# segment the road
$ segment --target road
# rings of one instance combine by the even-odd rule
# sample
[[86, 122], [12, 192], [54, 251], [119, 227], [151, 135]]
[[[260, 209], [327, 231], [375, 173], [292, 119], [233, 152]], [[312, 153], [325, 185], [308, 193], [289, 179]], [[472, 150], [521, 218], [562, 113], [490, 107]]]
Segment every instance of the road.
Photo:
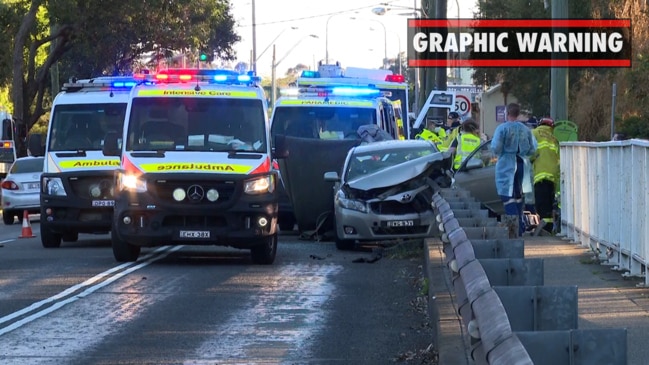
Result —
[[144, 249], [139, 262], [120, 264], [114, 261], [108, 236], [80, 235], [79, 242], [63, 243], [59, 249], [45, 249], [40, 244], [37, 216], [33, 216], [32, 227], [36, 238], [16, 239], [22, 230], [19, 224], [0, 227], [0, 363], [7, 364], [386, 364], [402, 363], [421, 364], [431, 357], [424, 351], [432, 340], [421, 289], [423, 254], [419, 249], [390, 249], [375, 263], [353, 261], [376, 257], [369, 249], [347, 252], [337, 251], [332, 242], [301, 241], [294, 235], [281, 235], [276, 263], [267, 267], [252, 265], [247, 251], [218, 247], [179, 246]]

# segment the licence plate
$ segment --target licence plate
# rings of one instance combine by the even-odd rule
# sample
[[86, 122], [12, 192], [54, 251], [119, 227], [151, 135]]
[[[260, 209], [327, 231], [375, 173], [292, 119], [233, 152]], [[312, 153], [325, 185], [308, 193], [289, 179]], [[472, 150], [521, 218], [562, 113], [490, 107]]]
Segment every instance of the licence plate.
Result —
[[387, 221], [386, 224], [387, 227], [407, 227], [414, 226], [415, 224], [414, 220], [398, 220], [394, 221]]
[[115, 200], [93, 200], [92, 202], [92, 206], [95, 207], [113, 207], [115, 202], [113, 201]]
[[27, 185], [27, 189], [40, 189], [40, 183], [28, 183]]
[[180, 238], [210, 238], [210, 231], [180, 231], [179, 234]]

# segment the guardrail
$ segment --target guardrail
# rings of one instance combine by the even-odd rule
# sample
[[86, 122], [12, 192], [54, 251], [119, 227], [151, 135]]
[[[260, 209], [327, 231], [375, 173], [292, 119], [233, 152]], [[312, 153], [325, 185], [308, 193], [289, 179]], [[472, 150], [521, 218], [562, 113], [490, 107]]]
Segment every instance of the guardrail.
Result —
[[626, 276], [644, 277], [644, 282], [638, 286], [649, 286], [649, 278], [646, 274], [647, 262], [649, 255], [649, 224], [646, 219], [649, 214], [648, 192], [649, 188], [649, 140], [628, 140], [607, 142], [564, 142], [560, 143], [561, 167], [561, 234], [590, 248], [597, 253], [601, 262], [611, 264], [614, 270], [619, 270]]
[[432, 205], [437, 214], [445, 264], [449, 268], [458, 313], [463, 324], [463, 333], [468, 333], [471, 346], [471, 357], [476, 365], [505, 364], [527, 365], [600, 364], [618, 365], [626, 364], [626, 329], [578, 330], [578, 288], [574, 286], [544, 286], [543, 259], [524, 259], [524, 241], [520, 239], [508, 239], [508, 229], [495, 224], [495, 218], [488, 218], [464, 189], [442, 189], [434, 195]]

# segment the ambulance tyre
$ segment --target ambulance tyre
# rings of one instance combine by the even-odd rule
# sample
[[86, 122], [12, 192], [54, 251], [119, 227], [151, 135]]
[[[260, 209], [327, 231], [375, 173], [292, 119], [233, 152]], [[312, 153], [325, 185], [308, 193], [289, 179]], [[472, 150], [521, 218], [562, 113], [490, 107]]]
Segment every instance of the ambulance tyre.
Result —
[[273, 235], [262, 238], [263, 244], [256, 246], [251, 248], [251, 258], [254, 264], [261, 265], [269, 265], [273, 263], [276, 255], [278, 238], [277, 239], [277, 234], [273, 234]]
[[132, 245], [128, 243], [119, 237], [115, 230], [111, 230], [111, 244], [115, 260], [119, 262], [133, 262], [137, 260], [139, 256], [141, 250], [140, 246]]
[[54, 232], [49, 228], [47, 224], [41, 224], [40, 231], [42, 247], [47, 248], [57, 248], [61, 246], [62, 235]]
[[62, 240], [65, 242], [77, 242], [78, 240], [79, 235], [78, 232], [67, 232], [62, 236]]

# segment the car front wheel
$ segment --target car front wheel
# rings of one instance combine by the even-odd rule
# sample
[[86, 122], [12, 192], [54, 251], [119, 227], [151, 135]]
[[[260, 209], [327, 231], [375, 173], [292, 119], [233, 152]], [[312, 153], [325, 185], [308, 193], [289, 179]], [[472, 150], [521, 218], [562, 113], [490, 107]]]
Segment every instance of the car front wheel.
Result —
[[79, 234], [77, 233], [79, 232], [70, 232], [72, 233], [67, 233], [62, 236], [62, 240], [65, 242], [74, 242], [78, 241]]
[[11, 225], [14, 223], [15, 217], [15, 213], [11, 211], [7, 210], [4, 210], [3, 213], [3, 220], [5, 225]]
[[263, 238], [263, 244], [259, 245], [255, 247], [251, 248], [251, 258], [254, 263], [260, 265], [269, 265], [273, 263], [276, 256], [277, 246], [277, 234], [273, 234], [273, 235]]
[[141, 250], [140, 246], [132, 245], [121, 239], [117, 233], [113, 229], [111, 232], [111, 244], [115, 260], [119, 262], [133, 262], [137, 260], [139, 256]]

